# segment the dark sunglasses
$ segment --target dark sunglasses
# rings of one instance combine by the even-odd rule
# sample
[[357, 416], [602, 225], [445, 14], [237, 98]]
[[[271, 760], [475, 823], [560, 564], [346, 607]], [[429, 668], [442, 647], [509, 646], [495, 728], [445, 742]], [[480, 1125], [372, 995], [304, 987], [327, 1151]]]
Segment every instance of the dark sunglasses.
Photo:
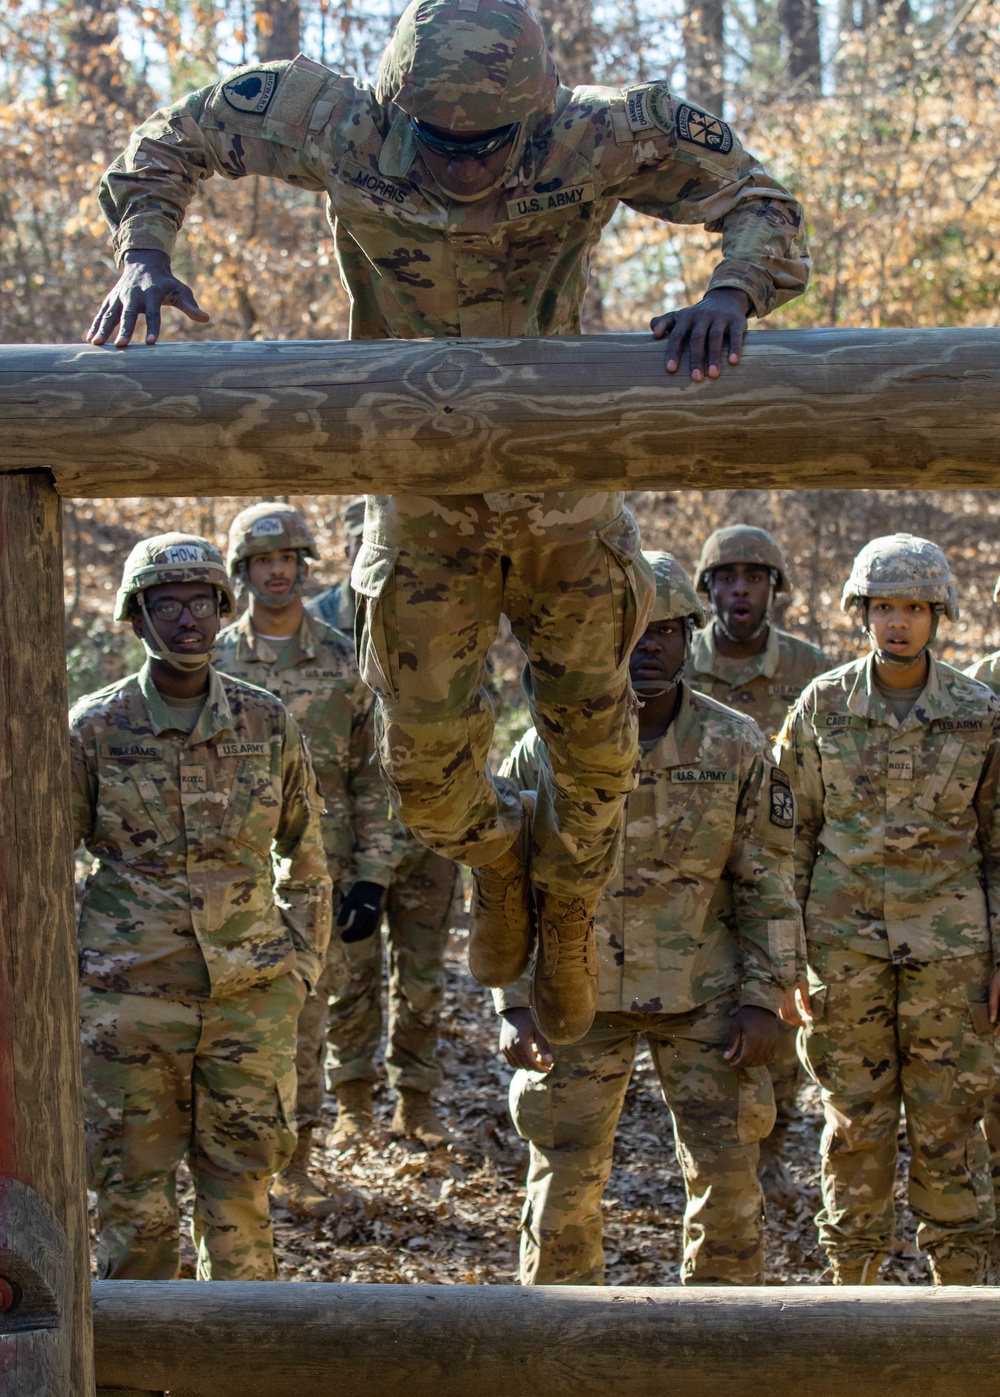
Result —
[[464, 157], [482, 160], [511, 142], [518, 131], [518, 123], [499, 128], [478, 139], [450, 139], [442, 137], [428, 129], [424, 123], [411, 116], [408, 122], [418, 140], [426, 149], [448, 158]]

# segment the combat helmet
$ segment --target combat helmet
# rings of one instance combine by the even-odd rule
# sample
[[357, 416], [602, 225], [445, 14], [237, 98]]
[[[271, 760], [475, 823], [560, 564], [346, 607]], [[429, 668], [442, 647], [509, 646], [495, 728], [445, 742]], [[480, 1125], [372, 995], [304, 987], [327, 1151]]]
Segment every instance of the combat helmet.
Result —
[[[277, 502], [260, 502], [239, 512], [230, 525], [227, 550], [227, 565], [235, 584], [237, 597], [247, 590], [271, 608], [280, 609], [290, 604], [301, 591], [306, 575], [305, 556], [316, 560], [320, 557], [314, 536], [301, 512], [291, 505]], [[299, 568], [295, 583], [287, 595], [278, 598], [258, 592], [249, 579], [248, 562], [251, 557], [273, 551], [294, 551], [299, 555]]]
[[[204, 537], [179, 532], [168, 532], [140, 542], [133, 547], [124, 565], [122, 580], [116, 598], [115, 619], [125, 620], [138, 605], [152, 636], [159, 636], [146, 605], [145, 592], [147, 588], [167, 583], [202, 582], [211, 584], [218, 592], [220, 617], [234, 614], [236, 607], [234, 592], [220, 551]], [[191, 655], [168, 651], [162, 646], [155, 650], [144, 636], [142, 642], [148, 656], [160, 660], [183, 672], [198, 670], [210, 663], [213, 652]]]
[[929, 540], [905, 532], [873, 539], [858, 553], [842, 593], [841, 608], [846, 614], [870, 598], [895, 598], [930, 602], [937, 614], [945, 614], [953, 622], [960, 617], [953, 575], [946, 557], [940, 547]]
[[[924, 653], [935, 638], [940, 614], [955, 622], [960, 615], [954, 579], [947, 558], [939, 546], [924, 538], [906, 533], [899, 533], [870, 540], [857, 555], [842, 593], [841, 609], [848, 614], [857, 607], [863, 611], [866, 631], [869, 629], [867, 603], [874, 598], [926, 601], [931, 604], [934, 618], [928, 644], [919, 654]], [[904, 657], [879, 648], [876, 653], [883, 662], [899, 666], [910, 666], [919, 656]]]
[[534, 116], [553, 111], [559, 84], [558, 74], [538, 18], [524, 0], [412, 0], [402, 14], [381, 59], [376, 86], [378, 101], [398, 105], [411, 119], [460, 133], [493, 131], [515, 124], [522, 127], [521, 140], [513, 142], [518, 159], [523, 146], [523, 124]]
[[782, 553], [777, 542], [771, 534], [762, 528], [744, 524], [739, 524], [717, 529], [706, 539], [695, 572], [697, 592], [710, 594], [711, 574], [718, 568], [740, 564], [767, 567], [771, 571], [775, 592], [790, 591], [790, 585]]
[[694, 588], [688, 575], [675, 558], [667, 552], [644, 550], [643, 555], [652, 569], [655, 585], [655, 598], [650, 622], [688, 618], [699, 628], [705, 624], [706, 616], [703, 605]]

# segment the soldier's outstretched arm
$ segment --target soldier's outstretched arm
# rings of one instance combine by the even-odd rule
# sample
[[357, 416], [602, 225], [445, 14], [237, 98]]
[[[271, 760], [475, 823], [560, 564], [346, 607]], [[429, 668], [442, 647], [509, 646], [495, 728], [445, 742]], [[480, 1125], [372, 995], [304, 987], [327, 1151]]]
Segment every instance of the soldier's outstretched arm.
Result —
[[684, 349], [689, 351], [691, 377], [696, 381], [719, 376], [726, 348], [730, 365], [739, 363], [749, 313], [761, 317], [805, 290], [809, 275], [809, 260], [803, 230], [803, 213], [798, 201], [745, 149], [726, 122], [694, 104], [674, 97], [664, 83], [629, 89], [612, 115], [613, 138], [604, 145], [601, 164], [620, 200], [643, 214], [675, 223], [703, 225], [709, 231], [722, 233], [722, 259], [713, 273], [706, 295], [697, 304], [653, 317], [650, 325], [655, 337], [666, 341], [666, 365], [669, 372], [678, 370]]
[[189, 287], [173, 275], [170, 259], [187, 207], [203, 181], [217, 174], [232, 180], [249, 175], [267, 175], [319, 193], [326, 188], [325, 172], [339, 153], [340, 117], [364, 98], [355, 83], [301, 57], [244, 69], [153, 114], [133, 134], [127, 149], [113, 162], [102, 178], [99, 195], [100, 207], [112, 229], [112, 245], [122, 273], [102, 304], [85, 338], [97, 346], [112, 338], [119, 349], [127, 347], [141, 318], [145, 319], [147, 345], [157, 342], [163, 306], [172, 306], [200, 324], [210, 320]]

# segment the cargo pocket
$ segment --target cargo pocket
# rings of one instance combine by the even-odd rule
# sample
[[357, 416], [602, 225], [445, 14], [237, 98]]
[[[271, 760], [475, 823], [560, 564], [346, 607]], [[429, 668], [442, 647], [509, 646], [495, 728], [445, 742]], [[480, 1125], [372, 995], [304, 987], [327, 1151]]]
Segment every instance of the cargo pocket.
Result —
[[606, 548], [614, 621], [615, 664], [621, 665], [627, 660], [638, 637], [640, 618], [644, 629], [648, 616], [654, 589], [651, 570], [641, 554], [638, 527], [629, 511], [623, 511], [617, 518], [598, 532], [598, 537]]
[[509, 1097], [510, 1113], [517, 1132], [524, 1139], [542, 1148], [553, 1148], [555, 1143], [554, 1116], [551, 1084], [549, 1074], [519, 1069], [511, 1081]]
[[88, 1184], [92, 1189], [101, 1191], [123, 1182], [123, 1148], [125, 1088], [105, 1089], [99, 1083], [85, 1078], [83, 1091], [85, 1138]]
[[952, 1105], [966, 1106], [985, 1100], [994, 1085], [995, 1047], [993, 1027], [989, 1022], [989, 1003], [974, 997], [970, 992], [967, 996], [968, 1017], [955, 1064]]
[[358, 662], [362, 679], [381, 698], [390, 700], [398, 697], [398, 630], [395, 611], [395, 593], [394, 570], [400, 549], [366, 542], [362, 546], [352, 570], [351, 584], [360, 599], [355, 616], [355, 639]]
[[776, 1120], [776, 1107], [771, 1077], [768, 1067], [739, 1068], [740, 1075], [737, 1130], [739, 1144], [756, 1143], [770, 1134]]

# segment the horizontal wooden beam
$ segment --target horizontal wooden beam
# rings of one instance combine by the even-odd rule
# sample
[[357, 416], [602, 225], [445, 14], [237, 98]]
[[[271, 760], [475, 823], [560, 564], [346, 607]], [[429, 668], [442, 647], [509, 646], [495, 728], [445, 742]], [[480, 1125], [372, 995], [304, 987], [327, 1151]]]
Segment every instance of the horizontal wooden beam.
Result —
[[285, 1397], [292, 1392], [317, 1397], [580, 1397], [607, 1393], [619, 1397], [714, 1397], [730, 1391], [744, 1397], [855, 1397], [986, 1397], [997, 1392], [1000, 1367], [1000, 1295], [988, 1288], [735, 1288], [445, 1287], [303, 1283], [110, 1282], [93, 1285], [98, 1387], [182, 1390], [187, 1397]]
[[1000, 328], [925, 330], [818, 330], [753, 334], [741, 365], [713, 383], [693, 384], [686, 372], [667, 378], [662, 347], [644, 334], [547, 339], [176, 343], [118, 351], [77, 345], [0, 345], [0, 470], [49, 468], [62, 495], [95, 497], [283, 493], [534, 491], [540, 488], [924, 487], [996, 485], [1000, 479]]

